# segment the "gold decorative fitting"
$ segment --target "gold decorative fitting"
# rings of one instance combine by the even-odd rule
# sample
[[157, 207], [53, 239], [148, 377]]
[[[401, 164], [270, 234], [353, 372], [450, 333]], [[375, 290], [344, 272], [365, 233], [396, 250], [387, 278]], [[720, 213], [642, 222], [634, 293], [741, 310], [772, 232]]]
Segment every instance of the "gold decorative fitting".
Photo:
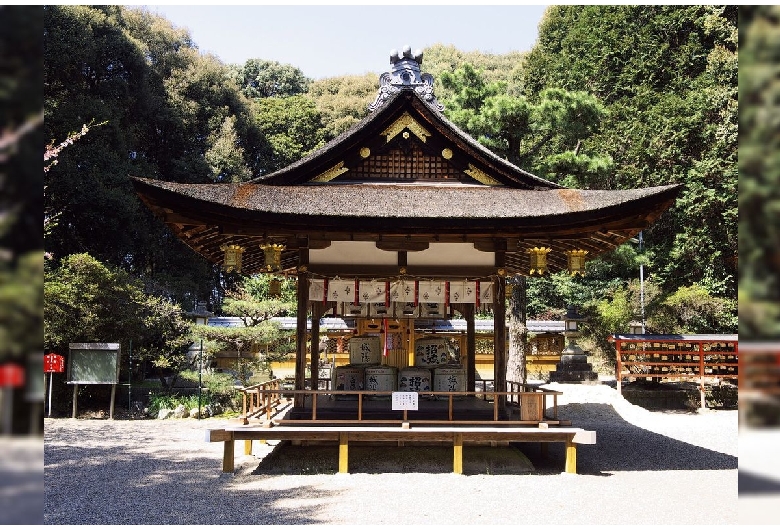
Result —
[[222, 267], [225, 272], [233, 272], [240, 273], [242, 265], [242, 256], [244, 248], [239, 245], [231, 244], [221, 246], [220, 248], [224, 253], [223, 265]]
[[328, 182], [334, 179], [340, 175], [349, 171], [349, 168], [344, 167], [344, 162], [342, 161], [332, 168], [322, 173], [311, 180], [311, 182]]
[[539, 275], [544, 275], [547, 271], [547, 263], [546, 256], [551, 250], [551, 248], [543, 247], [534, 247], [527, 250], [530, 258], [530, 265], [529, 274], [532, 275], [536, 274]]
[[577, 249], [579, 250], [568, 251], [567, 253], [568, 269], [570, 274], [584, 276], [585, 272], [585, 257], [588, 252], [587, 250]]
[[406, 267], [400, 267], [399, 272], [400, 275], [404, 275], [408, 272], [407, 271]]
[[483, 171], [477, 168], [471, 164], [469, 164], [469, 168], [463, 171], [465, 173], [484, 185], [493, 186], [499, 186], [502, 184], [491, 177]]
[[285, 248], [285, 246], [281, 244], [267, 243], [260, 246], [264, 253], [265, 266], [264, 267], [265, 271], [270, 272], [274, 272], [281, 269], [281, 253]]
[[[387, 137], [387, 142], [390, 142], [393, 138], [406, 129], [415, 135], [423, 142], [427, 142], [427, 137], [432, 135], [406, 112], [386, 129], [382, 134]], [[403, 137], [408, 138], [408, 135]]]
[[367, 147], [362, 147], [359, 152], [361, 157], [364, 158], [364, 159], [369, 157], [371, 153], [370, 149]]
[[306, 265], [301, 265], [297, 267], [297, 271], [303, 273], [303, 272], [307, 272], [308, 268]]
[[497, 271], [497, 275], [500, 277], [505, 277], [506, 275], [506, 270], [503, 268], [499, 268]]
[[452, 159], [453, 155], [453, 151], [452, 150], [448, 148], [444, 148], [441, 153], [443, 158], [444, 158], [448, 160]]

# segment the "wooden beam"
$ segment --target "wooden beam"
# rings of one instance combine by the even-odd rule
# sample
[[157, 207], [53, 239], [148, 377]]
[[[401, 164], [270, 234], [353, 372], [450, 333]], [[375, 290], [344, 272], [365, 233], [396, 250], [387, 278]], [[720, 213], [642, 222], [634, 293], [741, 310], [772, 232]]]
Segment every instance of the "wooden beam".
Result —
[[311, 380], [311, 390], [319, 390], [318, 380], [319, 372], [319, 322], [321, 317], [324, 312], [324, 302], [312, 302], [312, 322], [310, 334], [311, 350], [311, 362], [310, 366]]
[[[502, 392], [506, 391], [506, 370], [507, 366], [506, 351], [506, 328], [505, 289], [505, 277], [498, 276], [494, 281], [494, 301], [493, 305], [494, 321], [494, 387], [496, 391]], [[495, 400], [500, 418], [505, 417], [506, 395], [496, 395]]]
[[[304, 266], [308, 263], [308, 249], [303, 248], [299, 250], [299, 262], [303, 265], [298, 268], [297, 295], [296, 357], [295, 370], [295, 390], [304, 390], [305, 384], [305, 365], [307, 349], [307, 324], [308, 300], [308, 283], [309, 275]], [[304, 395], [296, 393], [294, 397], [294, 407], [302, 407], [304, 403]]]
[[384, 238], [375, 243], [376, 247], [381, 250], [390, 251], [403, 251], [408, 252], [423, 251], [429, 249], [429, 243], [426, 241], [414, 241], [403, 239]]
[[466, 335], [467, 362], [466, 366], [467, 384], [467, 390], [472, 392], [475, 391], [476, 379], [476, 343], [475, 320], [475, 308], [473, 304], [463, 304], [462, 307], [464, 317], [466, 321], [467, 330]]

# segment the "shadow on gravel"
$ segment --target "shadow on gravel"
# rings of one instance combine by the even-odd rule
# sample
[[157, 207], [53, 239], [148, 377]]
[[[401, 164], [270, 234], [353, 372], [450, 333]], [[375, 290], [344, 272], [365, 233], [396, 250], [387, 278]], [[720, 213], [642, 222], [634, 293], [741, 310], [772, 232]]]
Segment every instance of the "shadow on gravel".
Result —
[[[386, 473], [405, 473], [452, 474], [454, 447], [442, 445], [409, 445], [403, 446], [350, 444], [348, 453], [349, 473], [381, 474]], [[292, 445], [288, 441], [277, 445], [272, 452], [264, 457], [252, 475], [295, 475], [334, 474], [338, 472], [338, 445]], [[463, 449], [463, 474], [468, 475], [510, 475], [531, 474], [535, 473], [533, 465], [520, 449], [510, 446], [491, 447], [466, 445]]]
[[768, 494], [775, 495], [780, 493], [780, 480], [764, 477], [753, 473], [740, 470], [738, 474], [738, 495]]
[[221, 473], [221, 455], [199, 456], [170, 450], [154, 453], [137, 450], [137, 446], [123, 446], [120, 439], [116, 444], [106, 443], [106, 447], [94, 448], [47, 444], [45, 451], [44, 483], [45, 489], [43, 524], [78, 525], [211, 525], [222, 524], [245, 525], [297, 525], [324, 524], [317, 517], [316, 503], [327, 505], [339, 500], [332, 493], [309, 487], [300, 487], [290, 490], [263, 489], [260, 482], [251, 489], [244, 489], [235, 475]]
[[[573, 427], [596, 431], [597, 444], [593, 445], [577, 445], [577, 472], [581, 474], [606, 476], [616, 471], [708, 470], [738, 469], [738, 457], [700, 447], [643, 429], [626, 421], [611, 405], [600, 403], [576, 403], [558, 406], [559, 417], [573, 420]], [[549, 443], [547, 459], [542, 456], [539, 443], [519, 443], [516, 444], [531, 461], [539, 474], [561, 473], [565, 459], [564, 445], [560, 443]], [[577, 420], [581, 416], [589, 421]]]

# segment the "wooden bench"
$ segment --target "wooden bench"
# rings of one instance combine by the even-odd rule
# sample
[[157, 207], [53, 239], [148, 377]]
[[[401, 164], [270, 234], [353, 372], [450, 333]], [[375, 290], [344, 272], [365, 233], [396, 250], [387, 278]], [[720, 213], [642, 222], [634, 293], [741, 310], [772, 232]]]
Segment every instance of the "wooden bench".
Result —
[[596, 444], [596, 433], [579, 428], [565, 427], [550, 427], [543, 423], [535, 427], [468, 427], [450, 426], [446, 427], [416, 426], [412, 427], [407, 424], [400, 426], [363, 427], [349, 426], [274, 426], [272, 421], [263, 426], [232, 425], [221, 429], [206, 430], [206, 442], [224, 442], [223, 461], [223, 472], [234, 473], [235, 440], [245, 440], [251, 448], [251, 440], [327, 441], [337, 442], [339, 447], [339, 473], [348, 473], [348, 446], [350, 441], [361, 442], [449, 442], [453, 444], [453, 473], [463, 474], [463, 444], [473, 442], [565, 442], [565, 472], [576, 474], [576, 444]]

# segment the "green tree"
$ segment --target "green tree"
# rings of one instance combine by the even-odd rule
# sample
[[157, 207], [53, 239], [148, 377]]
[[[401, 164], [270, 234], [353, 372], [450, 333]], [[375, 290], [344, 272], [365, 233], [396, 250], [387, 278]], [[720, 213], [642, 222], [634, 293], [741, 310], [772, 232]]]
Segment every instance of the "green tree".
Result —
[[281, 98], [276, 97], [260, 99], [254, 102], [253, 109], [260, 130], [270, 145], [272, 153], [268, 166], [270, 171], [283, 168], [323, 145], [325, 138], [325, 128], [320, 114], [315, 107], [314, 103], [306, 96], [292, 96]]
[[199, 53], [187, 32], [173, 27], [166, 19], [145, 11], [117, 6], [52, 6], [43, 7], [45, 133], [49, 141], [66, 137], [84, 124], [102, 124], [58, 155], [58, 164], [45, 173], [45, 212], [59, 212], [57, 225], [46, 233], [46, 249], [56, 260], [85, 251], [106, 263], [119, 266], [144, 280], [147, 290], [189, 305], [198, 300], [218, 300], [221, 286], [219, 271], [182, 244], [140, 203], [131, 186], [129, 176], [143, 176], [181, 182], [209, 182], [219, 179], [245, 180], [264, 171], [271, 151], [260, 133], [247, 100], [229, 79], [228, 69], [213, 57]]
[[313, 100], [316, 108], [320, 113], [322, 117], [324, 139], [327, 141], [334, 138], [354, 125], [367, 116], [368, 112], [368, 106], [377, 95], [379, 74], [365, 74], [328, 78], [314, 81], [310, 84], [307, 96]]
[[242, 65], [231, 65], [230, 70], [230, 76], [238, 84], [245, 96], [251, 99], [294, 96], [306, 93], [311, 82], [298, 67], [288, 64], [282, 64], [278, 62], [259, 59], [249, 59]]
[[137, 358], [148, 361], [157, 369], [162, 381], [167, 369], [175, 374], [190, 364], [185, 354], [190, 340], [190, 325], [185, 319], [179, 306], [161, 298], [144, 293], [142, 283], [121, 269], [109, 267], [87, 254], [75, 254], [63, 259], [59, 267], [47, 267], [44, 276], [43, 296], [44, 334], [44, 348], [65, 352], [70, 342], [118, 342], [123, 344], [123, 351], [128, 351], [131, 340]]
[[445, 101], [445, 115], [491, 150], [518, 166], [552, 180], [579, 187], [587, 187], [613, 168], [610, 158], [586, 148], [588, 140], [596, 134], [606, 111], [604, 107], [596, 98], [582, 91], [572, 92], [554, 88], [543, 90], [536, 98], [508, 94], [505, 82], [486, 83], [481, 72], [471, 65], [464, 64], [452, 73], [442, 73], [442, 85], [453, 93], [452, 98]]
[[267, 275], [256, 275], [243, 278], [241, 283], [226, 297], [222, 306], [222, 311], [225, 315], [238, 317], [243, 321], [244, 327], [223, 327], [200, 325], [194, 326], [194, 335], [218, 343], [224, 349], [228, 348], [238, 353], [239, 359], [237, 373], [242, 385], [248, 385], [248, 373], [254, 368], [268, 369], [270, 362], [285, 360], [294, 349], [295, 338], [292, 333], [281, 330], [274, 317], [295, 315], [296, 303], [294, 282], [287, 279], [281, 280], [281, 295], [271, 295], [270, 290], [271, 277]]

